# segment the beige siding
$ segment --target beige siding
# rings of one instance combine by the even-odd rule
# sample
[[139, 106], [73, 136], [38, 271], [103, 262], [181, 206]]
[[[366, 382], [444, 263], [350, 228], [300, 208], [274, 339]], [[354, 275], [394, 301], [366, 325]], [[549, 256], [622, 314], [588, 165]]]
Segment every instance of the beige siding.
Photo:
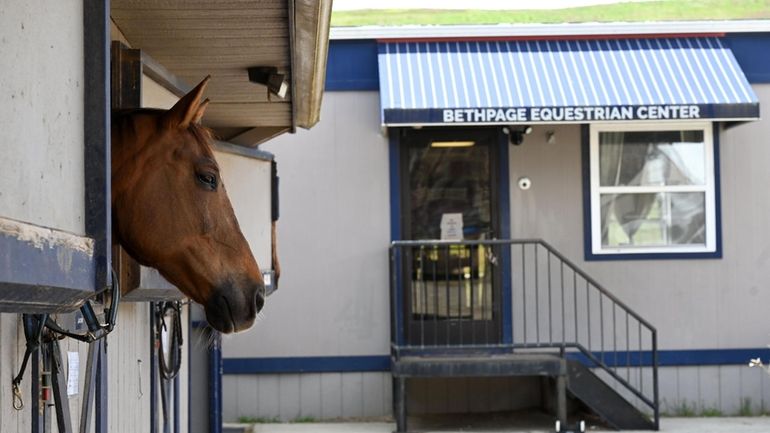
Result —
[[290, 374], [246, 375], [225, 375], [223, 383], [223, 416], [225, 421], [236, 421], [240, 417], [254, 417], [268, 419], [276, 418], [282, 421], [291, 421], [301, 417], [311, 417], [315, 419], [326, 419], [359, 417], [382, 417], [390, 414], [392, 386], [390, 372], [357, 372], [355, 373], [319, 373]]
[[390, 238], [387, 140], [379, 133], [379, 99], [375, 92], [332, 93], [325, 98], [321, 122], [313, 130], [277, 137], [261, 147], [275, 155], [281, 180], [281, 217], [278, 223], [278, 246], [282, 268], [279, 290], [268, 298], [260, 320], [251, 330], [226, 339], [223, 344], [224, 357], [276, 357], [299, 356], [375, 355], [388, 353], [389, 334], [387, 246]]

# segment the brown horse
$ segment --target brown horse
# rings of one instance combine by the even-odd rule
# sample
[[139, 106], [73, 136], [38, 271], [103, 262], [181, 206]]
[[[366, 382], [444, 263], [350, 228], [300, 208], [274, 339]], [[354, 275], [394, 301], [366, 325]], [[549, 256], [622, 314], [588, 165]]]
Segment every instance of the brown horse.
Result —
[[217, 330], [228, 333], [250, 328], [264, 303], [264, 284], [260, 270], [240, 229], [224, 187], [211, 146], [211, 136], [208, 130], [198, 124], [209, 101], [200, 102], [208, 81], [208, 77], [169, 110], [143, 109], [113, 114], [112, 123], [112, 207], [115, 238], [138, 263], [156, 268], [170, 282], [195, 301], [204, 306], [208, 323]]

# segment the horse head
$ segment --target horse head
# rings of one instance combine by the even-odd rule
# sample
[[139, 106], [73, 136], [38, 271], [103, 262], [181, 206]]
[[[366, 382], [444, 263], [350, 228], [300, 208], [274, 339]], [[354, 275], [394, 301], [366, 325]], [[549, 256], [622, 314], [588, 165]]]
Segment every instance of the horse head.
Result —
[[138, 263], [156, 268], [166, 279], [195, 301], [204, 305], [208, 324], [225, 334], [250, 328], [264, 303], [264, 283], [257, 263], [241, 231], [225, 189], [211, 146], [212, 138], [208, 130], [198, 124], [209, 101], [200, 101], [209, 79], [208, 77], [169, 110], [142, 109], [114, 114], [112, 128], [112, 205], [115, 238]]

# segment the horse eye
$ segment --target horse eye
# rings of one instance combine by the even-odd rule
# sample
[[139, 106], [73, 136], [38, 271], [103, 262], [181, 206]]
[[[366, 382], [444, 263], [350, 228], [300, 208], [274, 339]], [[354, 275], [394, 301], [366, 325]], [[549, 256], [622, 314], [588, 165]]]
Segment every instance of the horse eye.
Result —
[[198, 173], [200, 174], [196, 174], [198, 181], [204, 185], [212, 190], [216, 190], [217, 186], [217, 180], [215, 176], [211, 174], [202, 174]]

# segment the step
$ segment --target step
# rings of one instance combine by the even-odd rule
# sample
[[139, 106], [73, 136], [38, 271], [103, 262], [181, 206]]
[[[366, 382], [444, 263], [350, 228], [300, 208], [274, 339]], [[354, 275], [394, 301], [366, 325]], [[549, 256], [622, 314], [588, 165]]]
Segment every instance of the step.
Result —
[[578, 361], [570, 360], [567, 363], [567, 390], [580, 400], [612, 427], [619, 430], [656, 430], [655, 423], [584, 365]]
[[565, 373], [564, 360], [557, 355], [545, 354], [506, 354], [480, 355], [476, 354], [472, 356], [412, 356], [400, 358], [392, 362], [392, 374], [397, 377], [472, 377], [495, 376], [557, 376]]

